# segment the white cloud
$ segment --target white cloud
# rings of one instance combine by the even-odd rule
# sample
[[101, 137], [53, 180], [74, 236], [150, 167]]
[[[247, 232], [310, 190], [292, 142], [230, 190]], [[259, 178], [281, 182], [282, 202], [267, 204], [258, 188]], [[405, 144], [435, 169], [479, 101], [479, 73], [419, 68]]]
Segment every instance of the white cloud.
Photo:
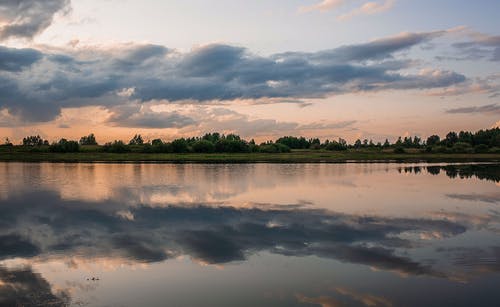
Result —
[[319, 11], [323, 12], [338, 8], [345, 4], [346, 0], [323, 0], [322, 2], [312, 5], [299, 7], [299, 12], [301, 13], [305, 13], [313, 11]]
[[386, 0], [383, 2], [368, 2], [364, 3], [361, 7], [356, 8], [349, 12], [341, 15], [336, 18], [341, 21], [347, 20], [359, 15], [372, 15], [381, 13], [390, 10], [394, 5], [396, 1], [394, 0]]

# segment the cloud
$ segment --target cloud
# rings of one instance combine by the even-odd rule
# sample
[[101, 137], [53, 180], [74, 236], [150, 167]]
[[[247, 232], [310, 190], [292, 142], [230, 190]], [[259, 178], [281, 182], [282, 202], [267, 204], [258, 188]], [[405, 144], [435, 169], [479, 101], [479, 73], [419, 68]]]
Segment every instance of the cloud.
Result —
[[500, 247], [496, 246], [492, 246], [487, 248], [473, 247], [460, 247], [438, 248], [437, 251], [445, 254], [446, 257], [453, 259], [454, 265], [464, 268], [471, 273], [468, 274], [477, 276], [486, 273], [495, 273], [500, 272]]
[[296, 296], [297, 300], [301, 303], [304, 303], [318, 305], [322, 307], [339, 307], [344, 306], [344, 304], [338, 300], [332, 297], [325, 296], [315, 297], [308, 297], [301, 294], [300, 294]]
[[338, 8], [344, 5], [347, 2], [344, 0], [324, 0], [320, 2], [319, 3], [307, 6], [303, 6], [299, 7], [298, 11], [301, 13], [305, 13], [313, 11], [319, 11], [324, 12]]
[[[418, 33], [406, 33], [361, 44], [342, 46], [334, 49], [310, 53], [289, 52], [265, 56], [255, 55], [244, 48], [225, 45], [209, 45], [183, 53], [157, 45], [121, 45], [110, 49], [86, 48], [46, 52], [29, 49], [0, 49], [7, 56], [0, 62], [0, 95], [0, 109], [7, 109], [11, 115], [33, 122], [43, 122], [52, 120], [60, 114], [62, 108], [89, 106], [101, 106], [109, 109], [135, 101], [146, 102], [161, 100], [173, 103], [207, 104], [224, 102], [233, 104], [235, 100], [276, 101], [298, 101], [309, 98], [324, 98], [332, 95], [366, 91], [375, 91], [443, 88], [464, 82], [466, 77], [455, 72], [443, 70], [423, 70], [415, 74], [407, 73], [415, 65], [413, 61], [395, 58], [398, 53], [447, 33], [448, 30]], [[176, 114], [162, 114], [170, 120], [151, 118], [154, 127], [163, 122], [171, 122], [173, 126], [184, 126], [189, 119], [180, 117]], [[130, 119], [129, 125], [143, 125], [141, 119]]]
[[468, 40], [455, 43], [452, 46], [460, 53], [457, 55], [440, 57], [437, 59], [446, 60], [466, 60], [473, 61], [485, 59], [495, 62], [500, 61], [500, 35], [490, 35], [470, 30], [471, 29], [463, 29], [462, 34], [468, 38]]
[[42, 58], [42, 53], [36, 50], [32, 49], [17, 49], [0, 46], [0, 71], [18, 72], [32, 65], [38, 61]]
[[472, 194], [447, 194], [446, 196], [453, 199], [468, 201], [476, 202], [495, 203], [499, 203], [500, 201], [500, 195], [498, 194], [485, 195], [481, 194], [474, 193]]
[[[249, 255], [259, 251], [267, 251], [277, 254], [301, 256], [312, 255], [352, 263], [362, 264], [386, 270], [418, 275], [444, 276], [433, 268], [396, 252], [395, 248], [410, 248], [416, 243], [399, 236], [405, 232], [439, 232], [442, 237], [459, 235], [468, 229], [460, 224], [443, 220], [375, 217], [340, 214], [318, 209], [312, 209], [302, 206], [270, 206], [266, 208], [239, 208], [211, 205], [193, 204], [189, 205], [171, 203], [163, 207], [152, 207], [135, 203], [128, 205], [121, 201], [108, 199], [96, 202], [63, 200], [54, 192], [41, 191], [16, 195], [0, 200], [0, 207], [3, 213], [0, 219], [0, 233], [10, 234], [4, 258], [20, 257], [27, 258], [54, 255], [71, 255], [77, 252], [86, 257], [115, 257], [140, 262], [156, 262], [180, 255], [189, 255], [206, 263], [219, 264], [246, 259]], [[15, 246], [26, 246], [26, 252], [13, 254], [9, 251]], [[134, 219], [125, 219], [116, 213], [128, 211]], [[27, 233], [28, 237], [17, 235], [27, 228], [41, 230]], [[52, 223], [46, 224], [48, 218]]]
[[69, 11], [70, 7], [70, 0], [46, 0], [42, 1], [34, 0], [8, 0], [0, 2], [0, 40], [4, 40], [10, 38], [24, 38], [31, 39], [51, 25], [55, 14], [59, 12]]
[[37, 255], [40, 251], [38, 247], [28, 240], [24, 238], [19, 235], [13, 234], [6, 235], [0, 235], [0, 260], [18, 257], [29, 257]]
[[489, 105], [477, 106], [465, 107], [450, 109], [446, 110], [446, 113], [453, 114], [471, 114], [476, 113], [491, 114], [496, 115], [500, 114], [500, 105], [496, 104], [487, 104]]
[[182, 128], [187, 126], [196, 125], [196, 122], [191, 117], [183, 115], [177, 112], [154, 112], [149, 107], [136, 104], [132, 105], [123, 105], [112, 108], [112, 115], [107, 120], [107, 122], [115, 126], [137, 128], [154, 128], [158, 129], [167, 128]]
[[319, 121], [308, 123], [303, 123], [288, 121], [280, 121], [272, 119], [262, 118], [252, 118], [248, 115], [237, 112], [227, 108], [219, 107], [210, 107], [199, 106], [195, 107], [190, 107], [186, 110], [179, 109], [178, 113], [191, 119], [192, 123], [180, 131], [190, 136], [198, 134], [202, 134], [208, 131], [218, 131], [222, 133], [234, 133], [246, 137], [264, 136], [268, 137], [275, 136], [281, 136], [295, 132], [306, 132], [310, 130], [332, 130], [341, 129], [353, 126], [357, 121], [353, 120], [345, 121]]
[[392, 307], [393, 303], [389, 300], [387, 298], [370, 294], [362, 293], [357, 292], [351, 289], [341, 287], [334, 288], [339, 294], [351, 297], [353, 300], [358, 301], [365, 305], [366, 306], [379, 306]]
[[[312, 59], [319, 62], [334, 62], [338, 63], [346, 61], [351, 62], [373, 60], [380, 60], [394, 58], [394, 53], [407, 50], [417, 45], [428, 42], [435, 38], [447, 34], [451, 30], [445, 30], [441, 31], [423, 32], [417, 33], [405, 32], [389, 37], [377, 39], [367, 43], [343, 46], [330, 50], [319, 52], [315, 54], [310, 54]], [[384, 62], [388, 69], [397, 70], [406, 68], [412, 63], [407, 61]]]
[[[372, 15], [384, 12], [392, 9], [396, 2], [396, 0], [383, 0], [376, 2], [375, 1], [369, 2], [364, 2], [364, 4], [359, 7], [355, 8], [348, 12], [337, 16], [337, 20], [343, 21], [350, 19], [355, 16], [362, 15]], [[342, 0], [323, 0], [323, 1], [312, 5], [304, 6], [299, 7], [298, 12], [301, 13], [306, 13], [314, 11], [325, 12], [338, 9], [347, 4], [350, 1]]]
[[383, 297], [369, 294], [361, 293], [354, 291], [354, 290], [342, 287], [336, 287], [334, 290], [339, 294], [351, 300], [350, 304], [344, 303], [345, 300], [341, 300], [331, 296], [308, 297], [301, 294], [296, 295], [297, 300], [302, 303], [307, 303], [312, 304], [319, 305], [323, 307], [330, 307], [359, 305], [355, 303], [360, 303], [364, 306], [381, 306], [389, 307], [393, 306], [392, 302], [387, 299]]
[[54, 293], [50, 285], [43, 277], [38, 274], [33, 272], [31, 268], [23, 268], [13, 269], [0, 266], [0, 305], [5, 306], [39, 306], [44, 305], [49, 306], [68, 306], [70, 299], [69, 294], [64, 292], [58, 293]]
[[362, 6], [342, 15], [338, 16], [337, 19], [343, 21], [347, 20], [359, 15], [372, 15], [381, 13], [392, 9], [396, 2], [395, 0], [384, 0], [386, 1], [374, 2], [365, 2]]
[[490, 98], [494, 98], [500, 95], [500, 74], [493, 74], [483, 78], [479, 77], [472, 79], [468, 80], [459, 86], [456, 85], [442, 89], [432, 91], [427, 95], [432, 96], [439, 96], [443, 97], [448, 96], [456, 96], [470, 94], [486, 94]]

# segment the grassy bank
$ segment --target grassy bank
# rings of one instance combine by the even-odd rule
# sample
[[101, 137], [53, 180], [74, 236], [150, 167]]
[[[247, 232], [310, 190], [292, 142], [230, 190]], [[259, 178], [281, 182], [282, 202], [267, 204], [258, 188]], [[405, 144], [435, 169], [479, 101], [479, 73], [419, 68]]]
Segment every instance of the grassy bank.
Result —
[[31, 152], [15, 151], [0, 151], [0, 161], [37, 162], [150, 162], [193, 163], [253, 163], [258, 162], [281, 163], [337, 163], [353, 161], [365, 161], [382, 162], [386, 161], [405, 162], [500, 162], [500, 154], [494, 153], [479, 154], [439, 153], [433, 153], [411, 152], [399, 154], [391, 152], [364, 150], [366, 151], [353, 150], [338, 152], [311, 150], [298, 150], [287, 153], [212, 153], [208, 154], [198, 153], [137, 153], [133, 152], [127, 153], [108, 153], [92, 151], [87, 151], [72, 153]]

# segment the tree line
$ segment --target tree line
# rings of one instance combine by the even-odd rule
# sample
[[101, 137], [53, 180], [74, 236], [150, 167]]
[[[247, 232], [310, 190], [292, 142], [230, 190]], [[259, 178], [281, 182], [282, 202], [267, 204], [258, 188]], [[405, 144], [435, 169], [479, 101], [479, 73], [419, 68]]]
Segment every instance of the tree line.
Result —
[[[403, 153], [411, 149], [427, 152], [464, 153], [500, 152], [500, 128], [493, 128], [474, 132], [462, 131], [458, 133], [450, 132], [442, 139], [437, 135], [432, 135], [424, 140], [417, 136], [400, 137], [392, 144], [387, 138], [383, 143], [365, 139], [357, 139], [354, 143], [350, 144], [344, 139], [322, 141], [318, 138], [310, 138], [290, 136], [281, 137], [273, 141], [269, 141], [258, 144], [252, 139], [248, 141], [235, 134], [208, 133], [200, 137], [179, 138], [169, 142], [157, 138], [146, 142], [139, 133], [133, 136], [128, 143], [118, 140], [99, 145], [94, 134], [81, 137], [79, 141], [69, 140], [63, 138], [56, 142], [50, 143], [38, 135], [24, 137], [21, 145], [35, 151], [47, 150], [51, 152], [77, 152], [86, 147], [95, 146], [98, 151], [117, 153], [135, 152], [152, 153], [243, 153], [257, 152], [272, 153], [290, 152], [292, 150], [318, 150], [339, 151], [365, 149], [392, 150], [397, 153]], [[12, 142], [7, 139], [3, 146], [13, 146]]]

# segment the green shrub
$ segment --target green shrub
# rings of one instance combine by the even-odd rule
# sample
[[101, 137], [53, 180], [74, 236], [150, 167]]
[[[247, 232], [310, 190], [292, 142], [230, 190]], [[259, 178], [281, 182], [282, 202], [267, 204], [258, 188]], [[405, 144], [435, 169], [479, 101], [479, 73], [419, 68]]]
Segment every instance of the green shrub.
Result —
[[103, 151], [113, 153], [123, 153], [130, 152], [131, 150], [124, 142], [119, 140], [115, 140], [114, 142], [110, 143], [106, 143], [103, 147]]
[[207, 140], [202, 140], [204, 139], [197, 141], [191, 145], [194, 152], [199, 153], [211, 153], [215, 151], [215, 145], [211, 142]]
[[79, 143], [76, 141], [69, 141], [63, 138], [60, 141], [49, 146], [49, 151], [52, 152], [59, 152], [63, 153], [70, 152], [77, 152], [80, 150]]
[[456, 142], [452, 147], [452, 151], [455, 153], [465, 153], [472, 152], [472, 148], [470, 144], [462, 142]]
[[250, 150], [248, 143], [247, 143], [243, 140], [232, 138], [233, 139], [229, 138], [226, 137], [219, 140], [215, 143], [215, 151], [218, 152], [236, 153], [241, 152], [249, 152]]
[[401, 154], [406, 153], [406, 150], [402, 147], [396, 147], [393, 152], [397, 154]]
[[481, 144], [474, 147], [474, 152], [477, 153], [487, 153], [489, 151], [489, 147], [488, 146], [484, 144]]
[[338, 142], [334, 141], [330, 141], [325, 147], [326, 150], [335, 151], [342, 151], [347, 150], [347, 146]]
[[184, 153], [189, 152], [189, 149], [187, 140], [183, 138], [179, 139], [174, 140], [171, 144], [173, 153]]
[[283, 144], [279, 143], [271, 143], [269, 144], [263, 144], [259, 146], [259, 152], [266, 153], [282, 153], [289, 152], [291, 151], [289, 147]]

